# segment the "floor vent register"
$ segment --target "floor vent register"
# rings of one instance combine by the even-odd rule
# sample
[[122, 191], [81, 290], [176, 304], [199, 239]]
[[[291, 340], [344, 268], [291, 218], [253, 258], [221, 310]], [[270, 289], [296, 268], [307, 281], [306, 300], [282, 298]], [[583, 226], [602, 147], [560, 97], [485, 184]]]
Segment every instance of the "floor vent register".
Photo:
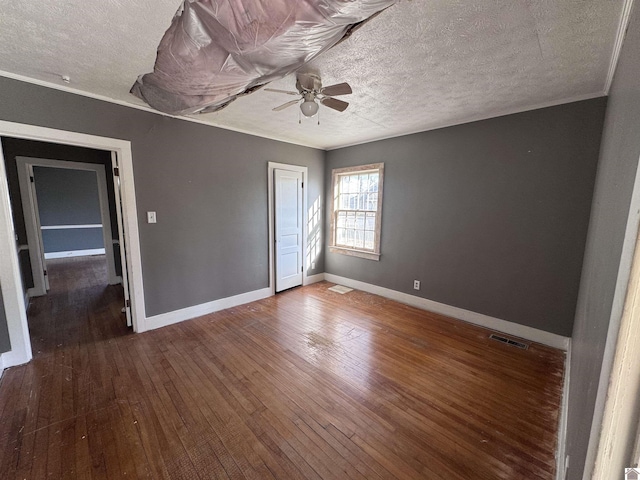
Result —
[[490, 339], [494, 340], [525, 350], [529, 348], [529, 344], [513, 340], [499, 335], [494, 334], [490, 334]]

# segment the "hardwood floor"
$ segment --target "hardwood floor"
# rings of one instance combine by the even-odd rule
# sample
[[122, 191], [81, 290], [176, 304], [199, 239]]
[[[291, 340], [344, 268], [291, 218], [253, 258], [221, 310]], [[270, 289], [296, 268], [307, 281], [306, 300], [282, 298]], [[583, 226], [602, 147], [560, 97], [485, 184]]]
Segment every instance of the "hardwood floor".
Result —
[[215, 478], [292, 479], [548, 479], [554, 478], [554, 456], [563, 371], [563, 353], [534, 343], [525, 351], [487, 339], [489, 331], [358, 291], [342, 295], [326, 290], [331, 285], [325, 282], [286, 292], [264, 300], [142, 334], [130, 334], [123, 322], [119, 289], [100, 285], [101, 269], [88, 263], [78, 275], [63, 263], [49, 267], [54, 292], [34, 300], [29, 314], [35, 358], [29, 365], [7, 369], [0, 384], [0, 479], [95, 478], [211, 479]]

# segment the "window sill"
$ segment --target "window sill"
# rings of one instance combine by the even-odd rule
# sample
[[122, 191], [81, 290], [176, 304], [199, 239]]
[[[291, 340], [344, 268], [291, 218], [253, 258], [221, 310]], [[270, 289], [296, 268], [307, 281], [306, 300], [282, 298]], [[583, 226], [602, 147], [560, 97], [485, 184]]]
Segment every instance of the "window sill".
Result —
[[332, 253], [336, 253], [345, 255], [358, 257], [376, 261], [379, 261], [380, 253], [376, 253], [367, 251], [364, 251], [342, 247], [330, 246], [328, 250]]

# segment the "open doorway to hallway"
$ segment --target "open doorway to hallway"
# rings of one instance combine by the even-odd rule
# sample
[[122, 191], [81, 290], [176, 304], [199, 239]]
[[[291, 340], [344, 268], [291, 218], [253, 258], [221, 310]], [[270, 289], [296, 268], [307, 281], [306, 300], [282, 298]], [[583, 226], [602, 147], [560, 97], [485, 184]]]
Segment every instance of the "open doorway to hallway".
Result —
[[113, 152], [88, 148], [2, 136], [2, 150], [8, 188], [22, 288], [25, 293], [26, 318], [32, 350], [36, 358], [54, 353], [57, 349], [128, 334], [125, 289], [127, 285], [121, 248], [123, 232], [120, 220], [119, 180]]
[[[131, 143], [129, 141], [10, 122], [0, 120], [0, 139], [17, 139], [45, 143], [60, 147], [79, 147], [97, 151], [108, 152], [111, 158], [111, 174], [118, 207], [116, 213], [119, 236], [119, 244], [126, 315], [135, 332], [146, 331], [146, 325], [139, 236]], [[33, 358], [25, 305], [24, 270], [28, 260], [18, 231], [20, 226], [9, 198], [15, 195], [10, 192], [8, 179], [11, 175], [5, 164], [6, 153], [0, 147], [0, 286], [2, 293], [0, 301], [6, 315], [7, 328], [0, 339], [4, 349], [11, 348], [0, 355], [0, 363], [6, 368], [28, 362]]]

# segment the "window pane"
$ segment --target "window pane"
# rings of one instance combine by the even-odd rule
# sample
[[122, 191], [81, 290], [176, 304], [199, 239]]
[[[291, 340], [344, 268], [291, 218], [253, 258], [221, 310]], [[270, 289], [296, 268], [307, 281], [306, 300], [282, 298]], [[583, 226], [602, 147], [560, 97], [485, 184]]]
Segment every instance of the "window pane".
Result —
[[350, 229], [355, 228], [355, 212], [347, 212], [346, 215], [346, 223], [345, 227]]
[[[368, 173], [366, 174], [343, 175], [339, 177], [337, 195], [339, 199], [339, 207], [350, 209], [374, 209], [371, 203], [377, 201], [377, 197], [371, 197], [376, 199], [373, 200], [361, 195], [369, 193], [377, 193], [378, 187], [379, 173]], [[350, 197], [348, 194], [352, 194]]]
[[356, 193], [359, 191], [358, 176], [356, 175], [354, 176], [349, 176], [349, 192], [352, 193]]
[[374, 248], [374, 232], [372, 231], [366, 231], [365, 234], [365, 244], [364, 248], [371, 250], [375, 249]]
[[376, 231], [378, 204], [378, 195], [380, 176], [379, 172], [364, 171], [366, 172], [356, 172], [339, 175], [336, 181], [334, 196], [335, 201], [334, 234], [333, 240], [337, 246], [359, 250], [377, 251], [376, 238]]
[[350, 196], [349, 207], [349, 209], [356, 210], [358, 209], [358, 199], [359, 195], [356, 193], [355, 193]]
[[363, 196], [364, 199], [363, 210], [372, 210], [372, 201], [371, 194], [367, 193], [364, 193]]
[[378, 210], [377, 209], [377, 204], [378, 194], [373, 192], [368, 194], [367, 199], [368, 197], [368, 206], [367, 210], [374, 211]]
[[348, 193], [349, 179], [349, 177], [347, 176], [342, 176], [340, 179], [340, 192], [343, 193]]
[[369, 175], [368, 174], [364, 174], [359, 176], [359, 192], [366, 192], [368, 188], [369, 179]]
[[354, 230], [350, 229], [348, 230], [346, 230], [346, 237], [345, 244], [349, 246], [354, 246], [355, 239], [354, 238]]
[[379, 175], [377, 174], [372, 174], [371, 176], [370, 174], [369, 182], [367, 190], [370, 192], [377, 192], [378, 190], [378, 181]]
[[365, 229], [369, 231], [373, 231], [375, 230], [375, 226], [376, 214], [374, 213], [367, 213], [366, 216]]

